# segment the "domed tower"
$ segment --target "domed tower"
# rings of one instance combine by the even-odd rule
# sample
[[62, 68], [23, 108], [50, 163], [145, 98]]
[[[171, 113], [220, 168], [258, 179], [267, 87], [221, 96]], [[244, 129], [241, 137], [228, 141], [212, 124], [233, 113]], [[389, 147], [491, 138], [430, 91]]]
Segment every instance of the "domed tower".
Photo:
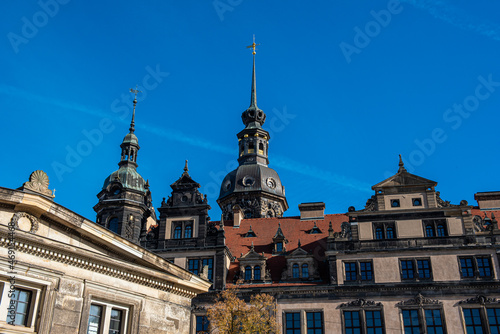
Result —
[[156, 224], [155, 210], [152, 204], [151, 194], [148, 181], [145, 181], [137, 171], [137, 155], [139, 148], [138, 139], [135, 133], [135, 108], [137, 103], [136, 96], [139, 91], [131, 89], [131, 92], [135, 94], [133, 102], [133, 113], [129, 133], [125, 136], [121, 145], [121, 158], [119, 164], [119, 169], [115, 171], [105, 179], [102, 189], [97, 196], [99, 199], [98, 203], [94, 206], [94, 210], [97, 214], [97, 223], [133, 242], [138, 244], [145, 238], [147, 225]]
[[233, 219], [233, 207], [242, 211], [245, 218], [273, 217], [281, 217], [288, 208], [288, 204], [285, 195], [285, 189], [277, 172], [269, 167], [268, 152], [270, 136], [268, 132], [262, 128], [267, 115], [257, 105], [255, 66], [255, 41], [251, 46], [253, 50], [253, 64], [250, 106], [241, 115], [245, 128], [237, 134], [239, 145], [239, 166], [225, 177], [222, 183], [219, 197], [217, 201], [222, 210], [225, 219], [229, 220]]

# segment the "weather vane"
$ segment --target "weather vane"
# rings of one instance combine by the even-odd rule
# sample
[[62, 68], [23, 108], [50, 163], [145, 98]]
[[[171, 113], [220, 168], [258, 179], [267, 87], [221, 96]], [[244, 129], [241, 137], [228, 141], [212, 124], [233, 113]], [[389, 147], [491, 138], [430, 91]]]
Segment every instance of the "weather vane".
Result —
[[139, 92], [143, 92], [138, 90], [137, 91], [138, 86], [136, 84], [136, 89], [135, 89], [131, 88], [130, 91], [130, 92], [135, 94], [134, 100], [136, 100], [137, 96], [137, 95]]
[[253, 50], [252, 54], [254, 55], [256, 54], [255, 49], [256, 51], [256, 46], [260, 45], [260, 43], [258, 44], [255, 43], [255, 35], [253, 35], [253, 44], [246, 47], [248, 48], [252, 48]]

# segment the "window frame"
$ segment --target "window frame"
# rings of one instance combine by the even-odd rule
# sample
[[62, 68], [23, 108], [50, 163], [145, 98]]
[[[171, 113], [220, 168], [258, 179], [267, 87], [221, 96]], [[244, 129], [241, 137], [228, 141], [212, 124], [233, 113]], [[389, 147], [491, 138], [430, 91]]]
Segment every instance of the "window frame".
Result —
[[25, 325], [18, 325], [10, 324], [11, 320], [8, 317], [8, 309], [11, 299], [9, 298], [10, 290], [10, 284], [7, 278], [2, 277], [0, 281], [1, 288], [0, 289], [0, 324], [5, 324], [6, 328], [25, 328], [31, 331], [36, 331], [37, 321], [37, 317], [41, 309], [43, 312], [42, 303], [44, 296], [46, 287], [35, 283], [24, 281], [19, 277], [16, 277], [15, 285], [15, 289], [29, 291], [31, 294], [28, 311], [26, 316]]
[[418, 317], [418, 324], [421, 334], [428, 334], [428, 326], [425, 311], [430, 310], [439, 310], [440, 314], [441, 324], [442, 330], [443, 328], [443, 333], [447, 333], [447, 330], [445, 314], [442, 301], [434, 300], [425, 297], [420, 294], [419, 293], [416, 297], [396, 304], [399, 309], [399, 313], [402, 333], [406, 332], [405, 331], [405, 327], [403, 311], [409, 311], [416, 310]]
[[[487, 280], [495, 278], [495, 273], [493, 267], [493, 263], [492, 258], [490, 254], [481, 254], [477, 255], [471, 255], [457, 256], [459, 268], [460, 275], [461, 279], [466, 280]], [[487, 259], [489, 263], [490, 276], [481, 276], [477, 259], [479, 258], [482, 259]], [[471, 259], [472, 263], [473, 275], [471, 276], [464, 276], [463, 274], [462, 259]]]
[[[374, 222], [372, 225], [373, 236], [373, 240], [393, 240], [397, 239], [396, 225], [395, 222]], [[378, 238], [377, 235], [377, 229], [382, 229], [381, 234], [382, 234], [382, 238]], [[388, 236], [388, 229], [391, 229], [392, 236], [390, 239]]]
[[368, 331], [368, 326], [366, 312], [380, 312], [380, 319], [381, 325], [374, 328], [381, 328], [383, 334], [386, 334], [384, 311], [382, 303], [369, 300], [362, 299], [358, 299], [350, 302], [341, 304], [337, 307], [341, 312], [341, 323], [342, 333], [345, 334], [347, 333], [346, 320], [346, 312], [359, 312], [359, 328], [361, 334], [366, 334]]
[[99, 328], [102, 333], [110, 331], [111, 319], [111, 314], [113, 310], [118, 310], [122, 312], [122, 318], [120, 326], [120, 333], [127, 334], [130, 332], [129, 329], [130, 315], [131, 307], [126, 305], [120, 304], [115, 302], [111, 302], [99, 299], [92, 299], [89, 305], [89, 309], [87, 318], [87, 325], [85, 333], [89, 334], [89, 328], [90, 308], [94, 305], [102, 307], [101, 323]]
[[[183, 220], [172, 220], [171, 223], [171, 239], [174, 240], [184, 240], [196, 238], [195, 235], [195, 228], [196, 224], [194, 219], [185, 219]], [[190, 227], [191, 233], [190, 232], [190, 237], [186, 237], [187, 227]], [[180, 227], [178, 236], [178, 238], [176, 232], [178, 227], [179, 229]]]
[[[344, 260], [343, 263], [344, 284], [354, 284], [368, 282], [374, 282], [375, 280], [375, 276], [374, 272], [373, 261], [371, 260]], [[349, 279], [351, 280], [347, 280], [347, 275], [346, 264], [354, 264], [356, 278], [355, 280]], [[369, 270], [371, 277], [370, 279], [362, 279], [363, 276], [361, 268], [361, 263], [369, 263], [370, 265], [370, 270]], [[352, 270], [348, 271], [352, 273]]]
[[[308, 333], [308, 330], [316, 330], [320, 329], [322, 334], [326, 334], [325, 325], [325, 321], [324, 310], [315, 308], [316, 309], [291, 309], [282, 311], [282, 332], [285, 334], [289, 334], [286, 330], [298, 330], [298, 333]], [[308, 328], [308, 322], [307, 315], [311, 313], [321, 313], [321, 328]], [[299, 329], [295, 328], [295, 322], [294, 324], [294, 328], [287, 328], [286, 314], [299, 314], [300, 325]], [[296, 333], [291, 333], [294, 334]]]
[[[205, 265], [205, 261], [210, 262], [209, 260], [211, 260], [211, 269], [209, 264], [207, 278], [209, 281], [213, 283], [214, 277], [215, 264], [215, 260], [214, 257], [194, 257], [192, 258], [187, 258], [186, 261], [186, 270], [195, 275], [200, 276], [203, 272], [203, 268]], [[191, 261], [197, 261], [197, 269], [192, 268], [194, 269], [191, 271], [190, 267]], [[196, 269], [197, 273], [193, 271]]]
[[498, 327], [500, 326], [500, 321], [496, 324], [490, 324], [490, 320], [488, 314], [488, 310], [493, 309], [500, 313], [500, 301], [494, 298], [490, 298], [480, 295], [476, 296], [476, 297], [465, 300], [459, 302], [460, 309], [461, 319], [465, 333], [467, 333], [467, 325], [464, 310], [470, 310], [475, 309], [479, 310], [479, 314], [481, 322], [480, 324], [483, 334], [491, 334], [491, 326], [494, 325]]
[[[430, 219], [422, 220], [423, 232], [425, 238], [444, 238], [449, 236], [449, 229], [448, 224], [446, 219], [439, 218], [441, 219]], [[438, 226], [439, 226], [442, 225], [443, 227], [444, 235], [438, 235]], [[432, 236], [428, 235], [427, 231], [428, 231], [429, 226], [433, 234]]]
[[[433, 279], [433, 272], [431, 259], [427, 257], [423, 258], [399, 258], [400, 276], [402, 282], [409, 281], [432, 281]], [[428, 261], [429, 265], [430, 275], [430, 278], [420, 277], [419, 265], [419, 261]], [[403, 278], [403, 261], [411, 261], [413, 268], [413, 277], [411, 278]]]
[[[194, 314], [194, 332], [195, 334], [202, 333], [209, 333], [210, 331], [210, 322], [206, 314]], [[198, 319], [201, 318], [201, 321], [202, 329], [200, 330], [198, 330]], [[206, 325], [206, 329], [204, 328], [202, 328], [205, 327]]]

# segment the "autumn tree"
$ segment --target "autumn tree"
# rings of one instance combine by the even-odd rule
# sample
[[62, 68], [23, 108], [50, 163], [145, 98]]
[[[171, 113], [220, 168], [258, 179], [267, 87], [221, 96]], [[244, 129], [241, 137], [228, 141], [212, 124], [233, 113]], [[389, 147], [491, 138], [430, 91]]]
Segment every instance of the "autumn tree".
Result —
[[276, 303], [274, 298], [267, 294], [258, 294], [251, 296], [250, 300], [248, 304], [237, 296], [238, 290], [234, 289], [226, 289], [218, 295], [216, 303], [208, 309], [207, 315], [210, 322], [211, 330], [220, 334], [256, 334], [254, 333], [264, 334], [279, 333], [275, 317], [276, 313]]

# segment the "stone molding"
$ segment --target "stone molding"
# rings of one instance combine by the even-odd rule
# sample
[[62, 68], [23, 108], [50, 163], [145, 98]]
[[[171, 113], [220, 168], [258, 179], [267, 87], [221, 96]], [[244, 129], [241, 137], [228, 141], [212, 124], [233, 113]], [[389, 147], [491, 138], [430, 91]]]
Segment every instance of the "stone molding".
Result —
[[[197, 294], [182, 288], [177, 287], [166, 281], [150, 278], [137, 272], [132, 273], [121, 269], [117, 266], [112, 266], [100, 261], [96, 261], [90, 257], [70, 255], [69, 253], [61, 251], [51, 247], [47, 247], [40, 244], [23, 240], [23, 242], [19, 241], [15, 242], [16, 251], [33, 255], [53, 261], [63, 263], [84, 269], [114, 277], [170, 293], [189, 298], [194, 298]], [[7, 248], [10, 242], [8, 236], [0, 232], [0, 246]]]
[[397, 307], [412, 306], [436, 305], [442, 305], [442, 302], [428, 298], [425, 297], [419, 293], [415, 298], [412, 298], [405, 301], [402, 301], [396, 304]]
[[39, 226], [39, 222], [37, 218], [30, 214], [25, 212], [16, 212], [13, 216], [10, 223], [14, 224], [14, 225], [16, 229], [20, 229], [18, 223], [20, 218], [27, 218], [31, 223], [31, 227], [29, 231], [29, 233], [36, 233], [38, 230]]
[[478, 295], [475, 297], [460, 301], [458, 304], [460, 305], [469, 304], [489, 305], [495, 304], [500, 306], [500, 301], [495, 298], [485, 297], [487, 296], [482, 295]]
[[357, 299], [347, 303], [343, 303], [338, 306], [339, 309], [348, 308], [356, 308], [375, 307], [382, 307], [382, 303], [369, 300], [361, 299]]

